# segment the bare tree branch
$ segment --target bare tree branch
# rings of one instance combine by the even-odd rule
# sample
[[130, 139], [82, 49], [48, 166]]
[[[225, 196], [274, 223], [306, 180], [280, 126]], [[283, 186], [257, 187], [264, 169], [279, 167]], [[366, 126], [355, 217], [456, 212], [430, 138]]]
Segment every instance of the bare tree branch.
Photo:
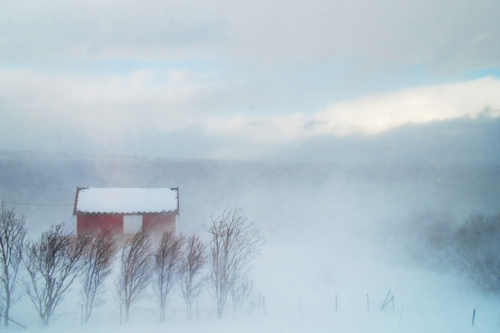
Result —
[[79, 237], [75, 238], [72, 234], [64, 231], [64, 223], [54, 225], [47, 231], [43, 233], [39, 241], [29, 243], [26, 250], [26, 254], [23, 258], [24, 265], [28, 274], [28, 280], [24, 280], [24, 286], [28, 296], [32, 302], [44, 324], [47, 325], [56, 308], [63, 300], [66, 293], [69, 289], [75, 279], [83, 273], [84, 266], [82, 258], [85, 254], [89, 241], [89, 237]]
[[128, 321], [131, 306], [144, 296], [144, 292], [150, 281], [152, 274], [151, 245], [152, 241], [146, 230], [142, 229], [126, 242], [121, 252], [120, 269], [121, 269], [117, 288], [119, 301], [125, 308], [125, 321]]
[[248, 276], [241, 276], [235, 280], [231, 288], [230, 292], [234, 310], [242, 310], [244, 302], [250, 298], [252, 291], [252, 281], [249, 281]]
[[155, 263], [154, 271], [155, 279], [155, 290], [156, 290], [160, 305], [160, 322], [165, 321], [165, 310], [168, 296], [174, 285], [179, 280], [179, 268], [183, 254], [183, 248], [186, 241], [185, 237], [183, 235], [177, 236], [172, 231], [168, 231], [163, 234], [161, 242], [154, 255]]
[[99, 232], [95, 238], [91, 241], [87, 252], [83, 259], [84, 267], [84, 272], [82, 276], [82, 292], [84, 308], [84, 321], [87, 323], [91, 315], [93, 308], [103, 303], [103, 292], [102, 288], [105, 280], [111, 272], [111, 266], [117, 251], [117, 245], [113, 234], [110, 230], [106, 229], [103, 231]]
[[[209, 260], [210, 266], [209, 281], [210, 291], [217, 305], [217, 312], [218, 318], [221, 318], [226, 304], [229, 293], [233, 290], [233, 296], [239, 295], [234, 288], [240, 288], [241, 286], [236, 286], [237, 283], [243, 283], [247, 278], [249, 273], [251, 260], [259, 253], [263, 240], [259, 232], [252, 223], [247, 223], [247, 219], [241, 213], [241, 209], [237, 208], [229, 211], [225, 211], [219, 216], [215, 218], [212, 215], [212, 224], [207, 230], [212, 236], [209, 251]], [[235, 305], [239, 300], [233, 299]]]
[[192, 306], [193, 302], [199, 295], [204, 283], [204, 279], [200, 278], [201, 270], [207, 261], [205, 246], [197, 235], [195, 234], [189, 236], [186, 243], [186, 247], [180, 267], [180, 282], [182, 294], [185, 300], [188, 320], [192, 318]]
[[27, 231], [26, 230], [24, 217], [17, 218], [15, 214], [14, 209], [8, 210], [3, 200], [0, 209], [0, 285], [2, 289], [1, 305], [3, 310], [5, 326], [8, 326], [10, 317], [10, 308], [19, 298], [15, 293], [15, 288], [17, 284], [17, 278], [22, 259], [24, 247], [24, 242]]

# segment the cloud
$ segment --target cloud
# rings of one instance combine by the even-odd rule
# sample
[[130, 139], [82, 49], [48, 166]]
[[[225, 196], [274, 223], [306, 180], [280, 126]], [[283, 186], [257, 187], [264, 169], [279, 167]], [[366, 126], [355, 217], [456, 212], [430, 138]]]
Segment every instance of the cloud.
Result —
[[[31, 140], [28, 146], [37, 147], [45, 145], [55, 148], [63, 146], [72, 150], [78, 138], [82, 146], [105, 147], [124, 149], [130, 139], [148, 135], [148, 129], [153, 127], [167, 131], [189, 125], [189, 118], [193, 116], [188, 100], [197, 92], [188, 79], [184, 80], [179, 72], [163, 73], [166, 84], [156, 88], [153, 83], [155, 75], [148, 71], [136, 71], [127, 76], [111, 75], [93, 75], [59, 74], [5, 70], [0, 73], [0, 96], [2, 124], [10, 135], [15, 135], [18, 143], [9, 148], [19, 149], [19, 145]], [[62, 136], [66, 138], [65, 142], [55, 142], [49, 138]], [[37, 141], [32, 136], [37, 133], [36, 138], [45, 138]]]
[[202, 12], [195, 2], [188, 6], [181, 1], [158, 2], [149, 0], [141, 2], [108, 0], [102, 1], [75, 1], [70, 3], [57, 0], [52, 0], [42, 4], [35, 1], [5, 1], [0, 16], [0, 28], [7, 33], [2, 34], [1, 53], [0, 59], [7, 63], [21, 61], [52, 62], [57, 61], [108, 58], [141, 59], [179, 59], [193, 52], [197, 52], [208, 43], [212, 44], [216, 42], [213, 38], [219, 29], [218, 23], [211, 18], [213, 13], [210, 7], [204, 7]]
[[256, 142], [285, 142], [308, 139], [316, 136], [327, 135], [343, 136], [352, 134], [375, 135], [405, 124], [420, 124], [440, 120], [447, 120], [464, 117], [477, 118], [487, 107], [492, 110], [489, 115], [495, 117], [500, 116], [500, 80], [488, 78], [467, 82], [412, 89], [385, 94], [366, 96], [350, 101], [338, 103], [332, 103], [326, 110], [312, 114], [300, 114], [264, 117], [231, 117], [226, 121], [215, 119], [207, 126], [208, 133], [224, 133], [228, 135], [237, 135], [246, 137]]
[[488, 115], [488, 108], [483, 114], [475, 118], [464, 117], [445, 120], [439, 120], [426, 123], [404, 125], [373, 136], [363, 136], [359, 135], [339, 136], [326, 135], [313, 137], [287, 146], [269, 150], [265, 157], [290, 161], [328, 162], [343, 165], [367, 164], [372, 165], [391, 165], [395, 164], [418, 165], [418, 164], [455, 166], [474, 165], [498, 165], [500, 161], [500, 155], [497, 145], [500, 139], [500, 117], [492, 117]]
[[52, 150], [103, 150], [134, 154], [167, 155], [202, 158], [211, 157], [231, 157], [250, 158], [262, 156], [269, 150], [329, 135], [340, 136], [353, 134], [376, 135], [408, 123], [420, 124], [434, 121], [467, 117], [476, 118], [487, 106], [491, 110], [490, 117], [500, 116], [500, 79], [487, 78], [465, 82], [416, 88], [387, 93], [367, 95], [342, 102], [332, 102], [329, 106], [317, 111], [310, 109], [296, 109], [292, 112], [269, 112], [276, 100], [260, 101], [261, 112], [245, 112], [245, 106], [258, 98], [258, 93], [248, 88], [248, 83], [236, 84], [210, 69], [198, 71], [174, 68], [154, 69], [144, 68], [121, 74], [104, 74], [73, 72], [65, 73], [7, 69], [0, 70], [0, 137], [10, 149], [48, 148]]
[[500, 80], [487, 78], [464, 83], [459, 83], [405, 90], [388, 94], [363, 97], [353, 101], [331, 105], [327, 110], [316, 115], [314, 119], [324, 124], [315, 127], [314, 134], [329, 134], [344, 135], [358, 132], [364, 134], [376, 134], [407, 123], [424, 123], [439, 120], [444, 120], [462, 117], [476, 117], [487, 107], [491, 107], [496, 110], [493, 115], [500, 116], [500, 97], [497, 93], [500, 88]]
[[311, 62], [349, 58], [368, 59], [377, 64], [398, 63], [422, 65], [437, 72], [454, 73], [469, 69], [494, 67], [500, 65], [498, 53], [500, 22], [495, 16], [500, 10], [499, 1], [479, 0], [458, 0], [451, 3], [445, 0], [399, 1], [395, 0], [313, 1], [298, 0], [234, 1], [217, 0], [161, 1], [148, 0], [139, 2], [110, 0], [96, 1], [70, 1], [53, 0], [42, 3], [32, 0], [22, 1], [3, 1], [0, 13], [0, 62], [13, 63], [92, 59], [159, 59], [168, 61], [186, 59], [222, 59], [253, 64], [295, 62]]

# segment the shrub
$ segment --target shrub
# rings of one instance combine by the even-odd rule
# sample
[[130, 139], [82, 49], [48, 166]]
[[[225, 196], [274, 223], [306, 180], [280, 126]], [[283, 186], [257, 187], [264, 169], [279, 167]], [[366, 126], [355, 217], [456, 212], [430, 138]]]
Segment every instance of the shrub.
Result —
[[489, 217], [482, 215], [473, 215], [456, 231], [455, 238], [456, 247], [459, 258], [459, 265], [469, 276], [483, 288], [490, 291], [500, 291], [500, 214]]

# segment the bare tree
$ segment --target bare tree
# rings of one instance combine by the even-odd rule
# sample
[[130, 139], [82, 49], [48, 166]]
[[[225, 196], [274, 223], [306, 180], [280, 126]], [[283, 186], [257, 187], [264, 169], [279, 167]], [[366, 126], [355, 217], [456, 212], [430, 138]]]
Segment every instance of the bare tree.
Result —
[[151, 248], [152, 242], [150, 237], [145, 229], [140, 229], [131, 239], [126, 241], [121, 253], [120, 268], [120, 272], [118, 284], [118, 298], [121, 304], [125, 309], [125, 323], [129, 320], [130, 307], [144, 296], [144, 292], [150, 281], [152, 275]]
[[24, 247], [24, 242], [27, 231], [26, 230], [24, 217], [18, 218], [15, 214], [14, 209], [8, 210], [5, 203], [2, 201], [0, 209], [0, 282], [2, 290], [1, 305], [3, 310], [4, 322], [5, 326], [8, 326], [10, 318], [10, 311], [11, 305], [15, 303], [19, 298], [15, 293], [15, 288], [17, 284], [17, 278], [22, 259]]
[[207, 261], [205, 247], [199, 237], [195, 233], [194, 235], [189, 236], [186, 243], [186, 248], [180, 266], [180, 281], [182, 294], [185, 300], [188, 320], [192, 318], [192, 306], [193, 302], [198, 296], [204, 283], [204, 279], [200, 278], [201, 270]]
[[179, 277], [179, 268], [182, 258], [183, 252], [183, 247], [185, 243], [185, 238], [183, 235], [177, 236], [171, 231], [166, 231], [162, 237], [161, 242], [154, 255], [155, 263], [154, 271], [155, 279], [155, 289], [159, 298], [160, 306], [160, 320], [161, 322], [165, 320], [165, 310], [168, 296]]
[[64, 223], [54, 225], [47, 231], [42, 234], [40, 239], [36, 242], [30, 242], [27, 247], [25, 256], [23, 256], [23, 262], [29, 278], [23, 282], [28, 296], [34, 305], [44, 325], [48, 325], [50, 319], [56, 308], [63, 300], [66, 293], [69, 289], [75, 279], [83, 273], [84, 264], [82, 260], [88, 245], [88, 237], [75, 237], [70, 233], [64, 231]]
[[244, 303], [250, 298], [252, 291], [252, 281], [249, 281], [248, 276], [242, 276], [233, 283], [232, 287], [230, 292], [234, 310], [242, 310]]
[[84, 321], [87, 323], [94, 307], [103, 303], [103, 284], [105, 280], [111, 272], [111, 267], [115, 255], [117, 251], [116, 241], [111, 231], [107, 229], [98, 233], [96, 237], [91, 242], [83, 259], [84, 267], [82, 278], [82, 292], [84, 307]]
[[[252, 223], [248, 223], [246, 218], [241, 213], [241, 209], [237, 208], [236, 209], [225, 211], [219, 216], [215, 218], [212, 215], [212, 223], [208, 230], [212, 237], [209, 250], [209, 262], [210, 266], [209, 281], [210, 291], [217, 305], [217, 316], [221, 319], [227, 300], [228, 296], [232, 290], [235, 297], [238, 293], [235, 291], [242, 286], [236, 283], [243, 283], [246, 279], [249, 273], [251, 260], [258, 254], [263, 241], [259, 232]], [[235, 299], [234, 301], [235, 305], [239, 301]]]

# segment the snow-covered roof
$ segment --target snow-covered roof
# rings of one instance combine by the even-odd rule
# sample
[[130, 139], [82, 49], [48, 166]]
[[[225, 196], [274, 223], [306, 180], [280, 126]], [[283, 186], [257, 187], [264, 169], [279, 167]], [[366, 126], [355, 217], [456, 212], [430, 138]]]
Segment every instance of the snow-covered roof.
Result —
[[173, 213], [178, 214], [179, 209], [178, 194], [178, 188], [77, 188], [75, 201], [74, 214], [134, 214], [161, 213]]

